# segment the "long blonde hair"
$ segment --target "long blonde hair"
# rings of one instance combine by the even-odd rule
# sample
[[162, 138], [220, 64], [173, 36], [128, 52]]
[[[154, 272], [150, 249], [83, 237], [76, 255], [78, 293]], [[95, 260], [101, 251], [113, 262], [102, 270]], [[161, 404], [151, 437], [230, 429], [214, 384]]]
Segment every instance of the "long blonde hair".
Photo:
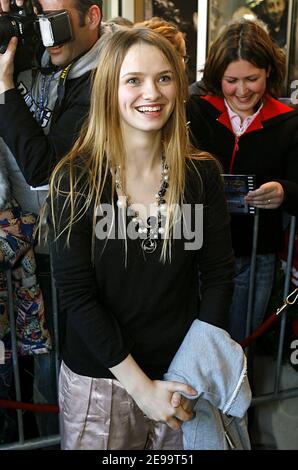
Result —
[[[58, 164], [53, 172], [50, 182], [50, 198], [52, 218], [57, 237], [62, 233], [59, 226], [65, 208], [70, 208], [70, 216], [62, 232], [67, 231], [68, 243], [72, 227], [94, 204], [93, 229], [95, 235], [96, 208], [100, 205], [104, 188], [111, 168], [115, 168], [119, 165], [125, 169], [125, 152], [120, 120], [118, 98], [119, 77], [122, 63], [130, 47], [136, 44], [143, 43], [157, 47], [171, 65], [173, 72], [173, 78], [176, 88], [176, 100], [173, 112], [162, 132], [163, 151], [166, 163], [170, 169], [170, 180], [167, 192], [167, 206], [182, 205], [185, 181], [185, 158], [194, 152], [189, 143], [186, 124], [185, 103], [188, 93], [187, 79], [180, 59], [169, 42], [160, 35], [146, 28], [119, 30], [106, 38], [102, 37], [102, 41], [106, 41], [101, 50], [98, 66], [94, 78], [92, 89], [90, 113], [77, 141], [72, 149]], [[167, 215], [166, 235], [163, 242], [162, 259], [166, 260], [166, 253], [170, 245], [171, 215]], [[60, 215], [56, 214], [55, 207], [55, 198], [59, 195], [64, 196], [64, 204]], [[111, 202], [114, 203], [115, 183], [115, 175], [112, 171]], [[69, 191], [65, 192], [62, 188], [62, 179], [66, 176], [69, 181]], [[122, 171], [122, 187], [125, 188], [125, 175]], [[95, 236], [93, 236], [93, 254]]]

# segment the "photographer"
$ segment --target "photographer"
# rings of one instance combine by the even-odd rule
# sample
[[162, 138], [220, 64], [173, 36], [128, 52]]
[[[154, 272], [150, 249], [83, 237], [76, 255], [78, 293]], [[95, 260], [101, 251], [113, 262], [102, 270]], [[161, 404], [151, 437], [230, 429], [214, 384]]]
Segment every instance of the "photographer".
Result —
[[[35, 22], [40, 21], [34, 12], [43, 13], [46, 19], [50, 11], [51, 26], [55, 20], [55, 12], [62, 13], [69, 20], [71, 36], [58, 44], [54, 42], [52, 46], [44, 48], [41, 54], [37, 53], [36, 58], [39, 62], [39, 68], [31, 67], [18, 73], [16, 55], [22, 56], [26, 48], [26, 36], [9, 38], [6, 51], [0, 55], [0, 136], [7, 146], [2, 145], [8, 166], [13, 195], [24, 211], [38, 212], [44, 200], [46, 192], [42, 186], [46, 184], [51, 173], [57, 162], [66, 154], [73, 144], [89, 110], [91, 72], [96, 67], [98, 59], [98, 43], [100, 32], [102, 0], [40, 0], [31, 10]], [[35, 355], [35, 375], [34, 379], [35, 401], [53, 402], [56, 397], [55, 391], [54, 354]], [[36, 247], [39, 280], [43, 292], [48, 325], [51, 331], [51, 308], [50, 265], [47, 247]], [[8, 0], [0, 0], [0, 13], [2, 18], [12, 15], [18, 23], [18, 7], [28, 11], [30, 6], [27, 1], [17, 0], [17, 4], [12, 6]], [[38, 420], [39, 430], [42, 435], [54, 434], [58, 431], [56, 416], [50, 416], [46, 419]], [[44, 38], [42, 33], [37, 49], [44, 45]], [[6, 30], [2, 29], [0, 23], [0, 37], [2, 41]], [[57, 32], [63, 35], [67, 28], [63, 27]]]
[[[71, 146], [89, 109], [89, 82], [91, 70], [95, 68], [97, 60], [97, 49], [94, 45], [98, 39], [101, 16], [101, 0], [40, 0], [40, 6], [43, 11], [65, 10], [69, 13], [73, 37], [71, 41], [61, 45], [47, 48], [41, 60], [41, 69], [34, 78], [32, 73], [23, 72], [17, 77], [16, 85], [13, 80], [14, 66], [14, 57], [18, 42], [16, 38], [12, 38], [5, 53], [0, 56], [0, 93], [4, 93], [1, 97], [0, 104], [0, 134], [12, 152], [28, 184], [35, 186], [46, 183], [53, 167], [67, 151]], [[61, 71], [71, 64], [66, 80], [62, 83], [60, 79]], [[7, 7], [7, 0], [0, 0], [3, 12]], [[58, 87], [63, 96], [58, 99], [57, 92]]]

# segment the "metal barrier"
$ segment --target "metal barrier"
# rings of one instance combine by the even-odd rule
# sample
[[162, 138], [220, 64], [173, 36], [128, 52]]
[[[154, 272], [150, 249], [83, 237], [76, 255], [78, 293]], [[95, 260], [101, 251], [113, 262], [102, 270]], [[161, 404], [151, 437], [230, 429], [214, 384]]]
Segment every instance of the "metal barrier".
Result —
[[[298, 397], [298, 374], [297, 377], [297, 388], [285, 390], [280, 390], [280, 382], [282, 366], [282, 355], [285, 337], [286, 319], [288, 313], [284, 313], [281, 319], [277, 360], [276, 365], [274, 390], [270, 393], [253, 397], [252, 406], [256, 406], [276, 400], [282, 400], [287, 398]], [[60, 435], [50, 437], [25, 440], [22, 410], [17, 409], [17, 418], [19, 439], [18, 442], [0, 445], [0, 450], [24, 450], [44, 448], [59, 444], [60, 440]], [[7, 271], [8, 301], [8, 307], [12, 340], [13, 374], [14, 372], [15, 392], [17, 402], [21, 402], [21, 390], [16, 335], [15, 319], [14, 312], [12, 278], [11, 271]], [[254, 295], [254, 285], [256, 265], [257, 244], [258, 234], [259, 215], [257, 210], [255, 217], [253, 248], [251, 262], [251, 271], [247, 318], [247, 333], [249, 335], [252, 316]], [[296, 221], [295, 217], [291, 217], [291, 223], [289, 245], [287, 265], [284, 288], [284, 300], [288, 296], [290, 288], [291, 270], [292, 266], [295, 237]], [[54, 332], [55, 356], [56, 374], [58, 380], [59, 362], [59, 353], [58, 346], [59, 342], [58, 321], [58, 305], [56, 292], [53, 279], [52, 277], [52, 297], [54, 324]]]
[[[298, 374], [297, 377], [297, 388], [286, 390], [280, 390], [280, 385], [282, 365], [282, 360], [286, 329], [287, 311], [281, 316], [280, 325], [279, 340], [277, 357], [275, 370], [274, 387], [273, 391], [270, 393], [258, 396], [254, 396], [252, 402], [252, 406], [255, 406], [277, 400], [288, 398], [298, 397]], [[250, 335], [251, 329], [252, 314], [253, 308], [255, 284], [254, 286], [255, 277], [257, 250], [259, 216], [259, 212], [257, 209], [254, 221], [254, 230], [251, 263], [250, 283], [247, 315], [246, 336]], [[283, 298], [285, 301], [290, 292], [291, 276], [295, 240], [296, 222], [296, 218], [292, 215], [290, 223], [290, 229], [287, 264], [286, 263], [285, 281], [283, 291]], [[252, 350], [248, 350], [248, 358], [250, 355]]]
[[[12, 355], [13, 371], [15, 390], [16, 402], [22, 402], [20, 378], [18, 354], [17, 351], [17, 339], [13, 295], [12, 274], [10, 269], [6, 273], [7, 283], [9, 323], [10, 325], [12, 348]], [[18, 434], [19, 439], [17, 442], [4, 444], [0, 445], [0, 450], [30, 450], [49, 447], [60, 443], [60, 435], [33, 439], [25, 440], [24, 432], [23, 409], [16, 409], [17, 416]], [[57, 382], [58, 384], [59, 366], [59, 353], [58, 310], [58, 304], [56, 291], [52, 275], [51, 279], [52, 295], [52, 309], [54, 325], [55, 362]]]

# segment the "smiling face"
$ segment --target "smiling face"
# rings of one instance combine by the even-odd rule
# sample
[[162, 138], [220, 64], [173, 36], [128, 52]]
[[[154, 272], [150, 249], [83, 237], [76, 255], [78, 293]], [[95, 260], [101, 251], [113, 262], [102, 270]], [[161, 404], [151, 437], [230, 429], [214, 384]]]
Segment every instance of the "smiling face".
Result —
[[176, 88], [173, 77], [173, 71], [171, 66], [167, 60], [157, 47], [143, 43], [139, 43], [130, 47], [121, 66], [120, 73], [118, 95], [121, 126], [124, 132], [132, 129], [143, 132], [155, 132], [160, 131], [167, 122], [171, 115], [175, 104], [176, 94]]
[[222, 92], [232, 110], [238, 114], [243, 119], [248, 116], [254, 114], [256, 106], [266, 92], [267, 78], [267, 73], [265, 69], [258, 68], [249, 62], [244, 60], [231, 62], [225, 71], [222, 80]]

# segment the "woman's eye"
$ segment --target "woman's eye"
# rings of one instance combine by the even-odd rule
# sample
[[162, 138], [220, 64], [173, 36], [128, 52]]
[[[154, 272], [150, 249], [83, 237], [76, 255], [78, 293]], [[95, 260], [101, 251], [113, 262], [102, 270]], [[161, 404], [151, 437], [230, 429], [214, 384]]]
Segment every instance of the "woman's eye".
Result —
[[159, 81], [162, 82], [167, 82], [172, 80], [172, 77], [169, 75], [164, 75], [160, 77]]
[[139, 83], [139, 80], [136, 78], [132, 78], [128, 79], [127, 83], [133, 85], [135, 85]]
[[256, 77], [251, 77], [247, 79], [249, 80], [247, 81], [254, 82], [258, 80], [258, 78]]

